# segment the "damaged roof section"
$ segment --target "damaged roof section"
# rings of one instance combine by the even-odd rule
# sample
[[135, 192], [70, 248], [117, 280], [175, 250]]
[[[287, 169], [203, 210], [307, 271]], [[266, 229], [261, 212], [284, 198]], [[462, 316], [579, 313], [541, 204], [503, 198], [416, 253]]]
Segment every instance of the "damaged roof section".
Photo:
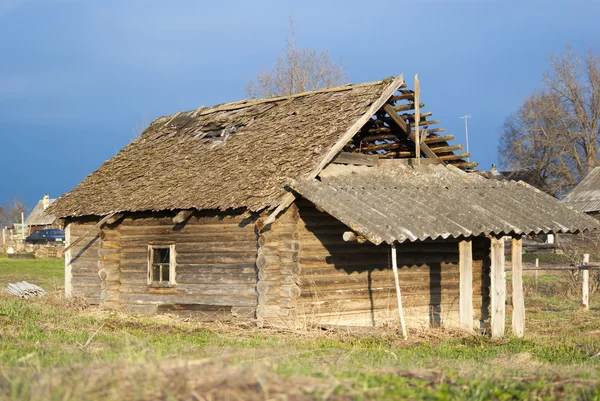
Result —
[[454, 237], [452, 238], [486, 235], [530, 234], [554, 232], [575, 232], [600, 228], [600, 223], [596, 220], [566, 207], [558, 200], [522, 182], [489, 180], [476, 174], [467, 173], [453, 166], [429, 164], [411, 166], [399, 160], [377, 167], [332, 165], [323, 171], [318, 179], [295, 181], [290, 185], [295, 191], [375, 244], [423, 240]]
[[287, 193], [285, 187], [289, 179], [300, 179], [310, 176], [328, 156], [332, 147], [340, 141], [360, 118], [367, 114], [373, 104], [385, 102], [404, 81], [400, 78], [328, 89], [284, 97], [237, 102], [181, 113], [156, 119], [143, 134], [86, 178], [73, 190], [58, 199], [51, 211], [59, 217], [95, 215], [100, 216], [123, 211], [151, 211], [185, 209], [201, 209], [223, 210], [241, 208], [254, 211], [275, 207]]

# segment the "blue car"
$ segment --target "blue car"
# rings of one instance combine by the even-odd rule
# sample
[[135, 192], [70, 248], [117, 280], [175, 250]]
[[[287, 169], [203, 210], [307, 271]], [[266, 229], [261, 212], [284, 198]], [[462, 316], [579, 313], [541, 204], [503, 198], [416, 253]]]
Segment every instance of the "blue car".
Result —
[[42, 229], [32, 232], [25, 240], [26, 243], [39, 244], [46, 244], [50, 243], [55, 244], [59, 244], [64, 243], [65, 239], [65, 234], [62, 230], [58, 229]]

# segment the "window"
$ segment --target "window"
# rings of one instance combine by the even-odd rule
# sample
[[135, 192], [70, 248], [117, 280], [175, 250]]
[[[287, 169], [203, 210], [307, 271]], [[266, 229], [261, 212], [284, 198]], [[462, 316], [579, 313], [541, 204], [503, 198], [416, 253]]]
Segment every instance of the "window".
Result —
[[170, 245], [149, 245], [148, 272], [148, 286], [164, 287], [173, 286], [176, 284], [175, 277], [175, 244]]

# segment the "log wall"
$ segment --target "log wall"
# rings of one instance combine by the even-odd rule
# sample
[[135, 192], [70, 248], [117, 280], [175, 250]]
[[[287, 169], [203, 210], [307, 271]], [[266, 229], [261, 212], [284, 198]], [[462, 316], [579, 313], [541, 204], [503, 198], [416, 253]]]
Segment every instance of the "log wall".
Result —
[[85, 237], [66, 252], [65, 259], [65, 289], [67, 297], [80, 295], [85, 297], [90, 304], [99, 304], [101, 300], [101, 284], [98, 272], [99, 265], [100, 235], [99, 231], [95, 226], [96, 220], [82, 220], [77, 222], [70, 222], [65, 229], [66, 237], [66, 244], [70, 244], [82, 237]]
[[[144, 313], [167, 312], [211, 320], [228, 320], [233, 318], [254, 319], [258, 296], [256, 291], [257, 273], [255, 266], [257, 255], [257, 238], [254, 221], [237, 216], [196, 213], [181, 224], [174, 224], [171, 215], [158, 218], [150, 215], [124, 218], [113, 230], [105, 232], [103, 239], [103, 255], [110, 265], [104, 265], [107, 275], [106, 298], [136, 312]], [[157, 245], [175, 244], [176, 262], [176, 285], [168, 288], [155, 288], [147, 285], [148, 269], [148, 244]], [[112, 270], [117, 264], [110, 262], [114, 258], [118, 258], [118, 280], [110, 280], [111, 274], [107, 267]]]
[[[289, 279], [298, 283], [300, 294], [289, 301], [294, 307], [294, 316], [300, 322], [313, 322], [319, 324], [361, 325], [379, 325], [398, 318], [395, 287], [391, 266], [391, 254], [389, 245], [376, 246], [370, 243], [343, 242], [342, 235], [349, 228], [327, 214], [319, 211], [306, 201], [298, 201], [299, 208], [288, 210], [282, 219], [291, 219], [294, 214], [298, 215], [295, 232], [297, 239], [297, 278]], [[459, 287], [458, 240], [441, 240], [428, 242], [398, 245], [398, 263], [403, 301], [407, 322], [410, 326], [425, 325], [459, 325]], [[487, 318], [489, 278], [489, 261], [483, 260], [488, 256], [485, 239], [476, 237], [473, 241], [473, 295], [474, 317], [478, 327]]]

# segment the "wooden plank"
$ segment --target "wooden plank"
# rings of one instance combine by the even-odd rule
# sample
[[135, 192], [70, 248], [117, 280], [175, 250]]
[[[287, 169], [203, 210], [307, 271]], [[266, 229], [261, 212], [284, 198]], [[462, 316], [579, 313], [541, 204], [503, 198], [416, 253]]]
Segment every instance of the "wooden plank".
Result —
[[[65, 264], [65, 296], [67, 299], [72, 297], [73, 293], [72, 280], [71, 250], [67, 250], [64, 254]], [[65, 229], [65, 246], [69, 247], [71, 239], [71, 224], [68, 224]]]
[[512, 322], [513, 334], [517, 337], [521, 338], [524, 334], [525, 322], [525, 312], [522, 273], [522, 238], [513, 238], [511, 254], [512, 258], [512, 278], [513, 292], [512, 299], [513, 307]]
[[[584, 269], [582, 276], [582, 303], [584, 310], [589, 311], [589, 269]], [[589, 264], [589, 254], [584, 254], [583, 265]]]
[[504, 246], [504, 238], [499, 238], [491, 237], [491, 248], [490, 252], [491, 268], [491, 323], [492, 337], [496, 338], [504, 336], [505, 326], [505, 313], [506, 291], [506, 280]]
[[357, 153], [341, 152], [332, 160], [332, 163], [341, 164], [349, 164], [369, 166], [377, 166], [379, 158], [377, 155], [369, 155]]
[[472, 245], [471, 241], [461, 241], [459, 244], [459, 259], [460, 281], [459, 301], [460, 309], [460, 322], [461, 326], [469, 330], [473, 330], [473, 289], [472, 285], [473, 281], [472, 250]]
[[396, 256], [397, 256], [395, 243], [391, 243], [391, 251], [392, 265], [394, 276], [395, 286], [397, 298], [398, 311], [401, 323], [403, 337], [407, 340], [407, 331], [403, 308], [402, 305], [402, 301], [400, 285], [399, 280], [398, 270]]
[[470, 157], [470, 153], [464, 153], [460, 154], [455, 154], [442, 156], [438, 156], [439, 158], [440, 159], [445, 161], [456, 160], [465, 159], [469, 157]]
[[[418, 143], [418, 139], [416, 138], [415, 134], [412, 130], [408, 130], [405, 123], [393, 110], [390, 105], [385, 105], [384, 109], [398, 126], [406, 132], [414, 143]], [[426, 143], [422, 142], [419, 145], [419, 149], [428, 157], [432, 159], [438, 159], [438, 157], [429, 147]]]

